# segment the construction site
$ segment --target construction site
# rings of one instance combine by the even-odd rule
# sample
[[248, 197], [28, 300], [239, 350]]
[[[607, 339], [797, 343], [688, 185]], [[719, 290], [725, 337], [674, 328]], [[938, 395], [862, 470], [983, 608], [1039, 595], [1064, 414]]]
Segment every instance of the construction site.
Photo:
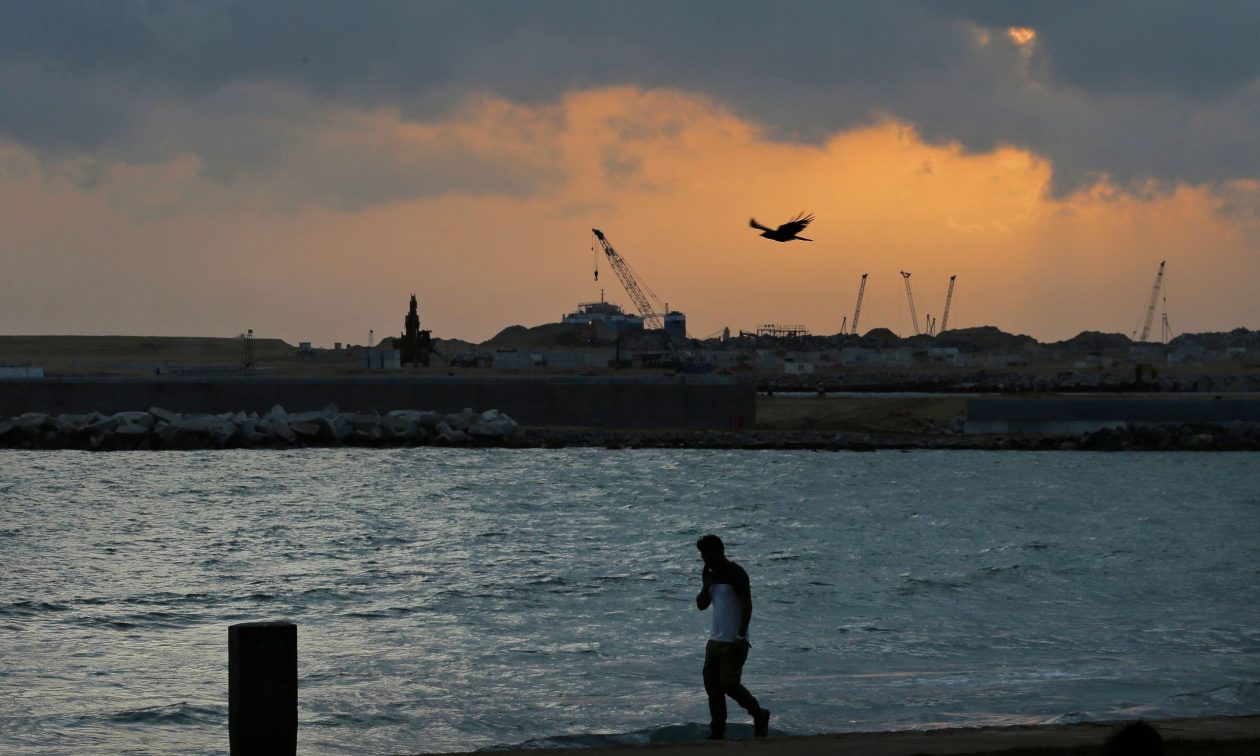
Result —
[[[420, 300], [412, 294], [397, 335], [328, 348], [258, 336], [249, 328], [237, 337], [0, 336], [0, 409], [10, 414], [133, 410], [173, 402], [187, 412], [267, 411], [271, 403], [309, 412], [329, 404], [384, 413], [405, 406], [455, 413], [466, 407], [514, 412], [526, 426], [601, 430], [645, 428], [797, 434], [782, 443], [801, 443], [802, 433], [823, 433], [808, 443], [826, 447], [946, 442], [953, 436], [1086, 434], [1139, 421], [1189, 427], [1200, 421], [1220, 427], [1239, 422], [1247, 424], [1235, 437], [1249, 440], [1260, 403], [1260, 330], [1173, 335], [1162, 294], [1166, 263], [1161, 262], [1131, 334], [1086, 331], [1063, 341], [1045, 343], [992, 326], [950, 328], [958, 275], [950, 275], [939, 316], [918, 310], [909, 270], [900, 273], [913, 333], [898, 334], [881, 327], [860, 331], [869, 274], [860, 274], [851, 311], [841, 314], [838, 332], [818, 335], [802, 324], [771, 323], [701, 339], [688, 335], [686, 314], [658, 296], [600, 230], [592, 228], [596, 283], [602, 258], [633, 305], [623, 308], [601, 288], [599, 301], [583, 302], [553, 322], [528, 327], [513, 324], [480, 344], [446, 338], [422, 327]], [[1061, 401], [1070, 395], [1086, 402], [1077, 406]]]

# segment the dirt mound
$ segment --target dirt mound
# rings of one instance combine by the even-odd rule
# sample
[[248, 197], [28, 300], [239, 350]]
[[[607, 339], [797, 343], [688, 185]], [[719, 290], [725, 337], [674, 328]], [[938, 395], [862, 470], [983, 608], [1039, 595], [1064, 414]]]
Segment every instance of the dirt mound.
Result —
[[[537, 350], [560, 349], [572, 349], [590, 345], [592, 334], [590, 327], [567, 323], [550, 323], [529, 328], [519, 325], [509, 326], [481, 345], [488, 349], [532, 349]], [[606, 335], [601, 328], [595, 335], [597, 341], [601, 342], [605, 340]]]
[[993, 326], [980, 326], [970, 328], [952, 329], [937, 336], [932, 346], [944, 348], [952, 347], [964, 352], [1001, 352], [1018, 351], [1026, 348], [1038, 346], [1038, 342], [1031, 336], [1021, 334], [1017, 335], [1005, 332]]
[[1170, 346], [1177, 347], [1184, 347], [1189, 346], [1214, 350], [1221, 350], [1229, 348], [1245, 348], [1249, 350], [1255, 350], [1260, 349], [1260, 331], [1253, 331], [1240, 327], [1228, 332], [1210, 332], [1182, 334], [1171, 340]]
[[1061, 351], [1076, 352], [1095, 352], [1127, 349], [1135, 343], [1128, 337], [1119, 333], [1106, 333], [1094, 331], [1084, 331], [1070, 339], [1050, 344], [1051, 348]]

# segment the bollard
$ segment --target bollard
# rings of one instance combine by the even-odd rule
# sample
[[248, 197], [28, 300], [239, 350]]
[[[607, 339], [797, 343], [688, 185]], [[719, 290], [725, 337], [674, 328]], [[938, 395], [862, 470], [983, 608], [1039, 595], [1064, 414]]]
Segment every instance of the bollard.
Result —
[[229, 735], [231, 756], [251, 756], [255, 754], [295, 754], [297, 741], [297, 626], [290, 622], [247, 622], [229, 626]]

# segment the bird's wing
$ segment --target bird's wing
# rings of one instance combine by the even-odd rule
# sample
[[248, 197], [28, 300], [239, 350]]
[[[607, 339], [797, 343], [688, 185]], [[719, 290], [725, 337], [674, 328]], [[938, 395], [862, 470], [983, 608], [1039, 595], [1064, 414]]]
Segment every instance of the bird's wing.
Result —
[[772, 229], [760, 224], [754, 219], [750, 219], [750, 227], [760, 230], [768, 232], [772, 231]]
[[814, 220], [814, 216], [811, 214], [807, 216], [803, 214], [799, 215], [786, 223], [782, 224], [778, 229], [779, 232], [791, 235], [796, 235], [802, 231]]

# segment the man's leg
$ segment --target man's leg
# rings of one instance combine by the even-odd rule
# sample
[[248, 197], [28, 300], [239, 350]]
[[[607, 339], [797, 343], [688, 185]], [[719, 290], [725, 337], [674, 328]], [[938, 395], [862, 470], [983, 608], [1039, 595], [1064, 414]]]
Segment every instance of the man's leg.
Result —
[[720, 670], [720, 683], [722, 691], [733, 699], [752, 716], [754, 724], [754, 736], [765, 737], [768, 732], [769, 711], [761, 708], [758, 701], [742, 684], [742, 670], [747, 658], [749, 647], [746, 643], [731, 643], [723, 654]]
[[708, 699], [711, 718], [711, 739], [720, 739], [724, 737], [727, 714], [724, 691], [721, 682], [722, 646], [730, 645], [716, 641], [709, 641], [706, 645], [705, 660], [703, 670], [704, 686]]
[[760, 709], [759, 705], [755, 697], [741, 684], [742, 669], [746, 661], [748, 652], [748, 645], [743, 643], [728, 643], [721, 656], [720, 673], [720, 684], [722, 691], [748, 712], [755, 715]]

